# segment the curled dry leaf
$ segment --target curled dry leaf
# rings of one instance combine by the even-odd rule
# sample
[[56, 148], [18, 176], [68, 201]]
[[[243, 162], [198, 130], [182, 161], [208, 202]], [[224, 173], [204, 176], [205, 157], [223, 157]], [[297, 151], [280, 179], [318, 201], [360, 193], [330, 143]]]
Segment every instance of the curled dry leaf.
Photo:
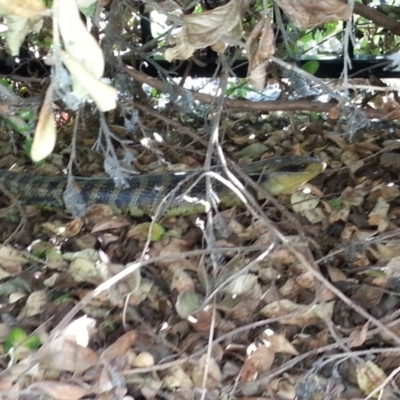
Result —
[[244, 363], [242, 373], [240, 380], [242, 382], [250, 382], [256, 379], [259, 373], [265, 372], [269, 370], [274, 360], [275, 356], [275, 351], [269, 347], [261, 346], [255, 350], [252, 354], [247, 357]]
[[374, 208], [368, 215], [369, 219], [368, 218], [368, 223], [373, 226], [378, 226], [378, 232], [382, 232], [388, 227], [389, 223], [388, 217], [387, 214], [390, 207], [389, 203], [388, 203], [381, 197], [379, 197], [377, 202]]
[[31, 150], [31, 157], [34, 162], [38, 162], [50, 155], [53, 150], [56, 143], [57, 132], [56, 131], [56, 125], [52, 106], [53, 90], [51, 85], [47, 90], [44, 102], [40, 110], [38, 122], [35, 130], [33, 142]]
[[194, 330], [201, 332], [209, 332], [213, 320], [214, 318], [214, 325], [217, 329], [221, 320], [221, 316], [217, 310], [214, 314], [212, 306], [206, 306], [198, 312], [192, 315], [189, 320]]
[[99, 221], [96, 223], [91, 232], [92, 234], [113, 229], [116, 229], [124, 227], [129, 226], [129, 221], [125, 218], [121, 216], [107, 216], [109, 217], [104, 217]]
[[[269, 318], [283, 317], [278, 321], [282, 324], [287, 324], [299, 326], [303, 328], [304, 327], [317, 324], [320, 322], [321, 317], [324, 318], [330, 319], [333, 313], [334, 301], [329, 302], [312, 306], [301, 305], [286, 299], [283, 299], [267, 305], [261, 310], [261, 314]], [[288, 317], [284, 317], [287, 315], [287, 314], [295, 313], [295, 315]]]
[[106, 360], [110, 362], [111, 361], [119, 358], [125, 355], [134, 343], [137, 337], [137, 333], [134, 331], [127, 332], [119, 338], [111, 345], [101, 354], [101, 358]]
[[182, 16], [182, 21], [183, 25], [181, 30], [175, 37], [175, 46], [166, 50], [164, 58], [168, 61], [175, 59], [185, 60], [192, 56], [195, 50], [207, 47], [212, 46], [215, 51], [224, 50], [226, 41], [224, 37], [240, 40], [242, 32], [241, 24], [242, 14], [244, 10], [248, 8], [249, 0], [231, 0], [228, 4], [211, 10]]
[[49, 222], [42, 224], [42, 227], [54, 234], [64, 238], [69, 238], [75, 236], [80, 232], [82, 228], [84, 223], [82, 218], [76, 218], [70, 222], [66, 224], [59, 221]]
[[276, 2], [284, 11], [298, 28], [302, 30], [322, 24], [339, 20], [346, 20], [351, 17], [352, 11], [349, 5], [339, 0], [326, 0], [322, 1], [318, 0], [276, 0]]
[[290, 343], [283, 333], [276, 333], [268, 328], [264, 333], [263, 338], [269, 342], [269, 347], [276, 353], [280, 352], [283, 353], [297, 356], [299, 354], [295, 347]]
[[370, 323], [367, 321], [363, 326], [361, 329], [357, 329], [353, 331], [350, 335], [350, 341], [348, 345], [349, 348], [359, 347], [364, 344], [365, 340], [366, 341]]
[[247, 75], [248, 82], [258, 89], [263, 90], [266, 83], [266, 64], [275, 51], [274, 42], [274, 33], [271, 26], [271, 22], [269, 17], [264, 17], [255, 25], [246, 42], [246, 50], [249, 60], [248, 77]]
[[258, 282], [258, 277], [253, 274], [245, 274], [235, 279], [224, 288], [223, 287], [223, 292], [230, 295], [235, 296], [245, 296], [250, 299], [260, 300], [262, 296], [262, 293], [260, 285]]

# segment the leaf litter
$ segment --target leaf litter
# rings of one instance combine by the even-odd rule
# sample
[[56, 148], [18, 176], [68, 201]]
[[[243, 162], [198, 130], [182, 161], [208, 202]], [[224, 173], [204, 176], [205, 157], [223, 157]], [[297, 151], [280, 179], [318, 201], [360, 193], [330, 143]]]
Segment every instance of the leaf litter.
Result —
[[[333, 398], [351, 398], [381, 391], [389, 399], [393, 391], [385, 384], [394, 368], [385, 366], [383, 348], [389, 358], [399, 344], [352, 308], [350, 303], [360, 304], [372, 316], [391, 326], [391, 332], [400, 333], [396, 320], [400, 249], [396, 242], [399, 191], [389, 158], [370, 157], [372, 151], [384, 151], [385, 137], [375, 138], [371, 131], [357, 145], [344, 142], [327, 133], [313, 154], [335, 167], [294, 193], [280, 196], [279, 202], [294, 220], [290, 220], [271, 203], [264, 208], [266, 214], [284, 233], [289, 247], [276, 241], [274, 235], [261, 220], [254, 220], [239, 208], [222, 211], [219, 217], [215, 255], [205, 252], [197, 217], [163, 218], [154, 224], [115, 214], [105, 206], [91, 206], [84, 217], [71, 220], [61, 215], [43, 222], [48, 210], [32, 214], [32, 239], [40, 231], [41, 241], [33, 241], [25, 250], [17, 242], [0, 248], [0, 264], [2, 271], [2, 303], [13, 322], [4, 323], [1, 336], [4, 346], [16, 325], [27, 337], [38, 334], [40, 347], [31, 349], [22, 343], [23, 351], [7, 347], [7, 356], [15, 360], [5, 369], [7, 373], [0, 381], [0, 385], [6, 392], [24, 388], [44, 393], [55, 399], [78, 399], [87, 396], [104, 396], [108, 393], [140, 393], [145, 398], [158, 398], [159, 393], [177, 392], [188, 393], [204, 386], [209, 393], [216, 393], [237, 378], [236, 390], [240, 399], [268, 390], [286, 398], [294, 398], [307, 390], [324, 391], [332, 384], [341, 394]], [[94, 289], [123, 271], [146, 250], [149, 261], [99, 294], [82, 307], [83, 316], [76, 315], [62, 331], [53, 331], [68, 312]], [[304, 254], [309, 250], [320, 259], [319, 267], [326, 278], [351, 301], [345, 304], [291, 252], [290, 246]], [[344, 377], [334, 380], [332, 371], [342, 366], [353, 350], [359, 353], [346, 367], [355, 377], [347, 389], [343, 388]], [[20, 370], [24, 364], [35, 369], [21, 381]], [[211, 354], [207, 354], [210, 329], [215, 330]], [[24, 282], [24, 286], [11, 285], [13, 276]], [[374, 359], [362, 362], [362, 354], [374, 355]], [[264, 257], [258, 258], [269, 246], [272, 250]], [[69, 373], [75, 376], [75, 384], [67, 378]], [[295, 220], [301, 223], [300, 231]]]
[[[267, 399], [349, 399], [370, 397], [387, 399], [398, 398], [399, 309], [399, 231], [398, 140], [400, 128], [394, 123], [391, 132], [366, 128], [352, 144], [336, 134], [330, 122], [311, 121], [307, 113], [300, 114], [296, 129], [281, 129], [289, 123], [273, 113], [267, 121], [244, 113], [233, 113], [221, 123], [228, 155], [242, 163], [276, 155], [315, 155], [327, 164], [328, 170], [294, 193], [280, 196], [277, 202], [267, 201], [257, 219], [241, 206], [214, 214], [215, 238], [211, 241], [204, 216], [162, 218], [152, 222], [115, 214], [108, 206], [90, 206], [84, 215], [72, 219], [61, 210], [40, 210], [25, 208], [26, 225], [9, 244], [0, 247], [0, 292], [3, 321], [0, 325], [0, 345], [3, 351], [0, 391], [10, 398], [31, 398], [45, 395], [53, 399], [107, 398], [164, 399], [195, 398], [203, 388], [208, 398]], [[124, 164], [130, 171], [121, 171], [115, 157], [106, 158], [88, 148], [97, 141], [92, 131], [84, 130], [78, 138], [76, 170], [82, 176], [103, 176], [104, 164], [118, 181], [126, 172], [174, 170], [169, 164], [193, 168], [202, 165], [205, 153], [177, 132], [165, 132], [165, 127], [143, 116], [143, 125], [161, 130], [170, 141], [163, 144], [140, 145], [128, 151], [121, 141], [131, 139], [128, 131], [120, 128], [119, 160], [135, 160]], [[240, 38], [243, 2], [237, 1], [213, 11], [183, 17], [184, 25], [167, 50], [167, 58], [187, 59], [196, 49], [211, 45], [216, 51], [226, 46], [226, 34]], [[333, 0], [323, 3], [282, 1], [277, 1], [299, 27], [305, 28], [327, 18], [348, 19], [349, 5]], [[274, 52], [269, 23], [262, 21], [246, 44], [251, 60], [248, 79], [257, 87], [265, 84], [264, 64]], [[60, 157], [50, 156], [44, 164], [31, 166], [27, 160], [19, 160], [17, 171], [29, 166], [34, 173], [54, 175], [66, 167]], [[4, 228], [0, 237], [4, 243], [17, 226], [16, 214], [7, 207], [0, 210]], [[9, 168], [17, 161], [8, 146], [10, 138], [1, 131], [2, 168]], [[67, 155], [70, 150], [60, 142], [58, 151]], [[72, 195], [71, 204], [80, 202]], [[56, 135], [70, 135], [67, 130]]]

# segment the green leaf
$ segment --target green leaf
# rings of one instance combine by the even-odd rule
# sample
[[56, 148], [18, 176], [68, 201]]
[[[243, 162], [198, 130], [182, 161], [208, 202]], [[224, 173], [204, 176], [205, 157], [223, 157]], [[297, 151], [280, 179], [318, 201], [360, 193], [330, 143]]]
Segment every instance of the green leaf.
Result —
[[330, 204], [332, 208], [337, 210], [340, 209], [343, 203], [343, 201], [342, 197], [338, 197], [330, 200], [329, 203]]
[[304, 35], [305, 36], [300, 37], [298, 41], [302, 44], [306, 46], [309, 46], [311, 42], [315, 41], [314, 40], [314, 36], [313, 38], [312, 32], [310, 32]]
[[37, 349], [41, 345], [40, 339], [38, 335], [32, 335], [28, 336], [24, 329], [20, 328], [15, 328], [8, 336], [5, 343], [5, 350], [8, 352], [11, 348], [15, 348], [19, 346], [23, 346], [31, 350]]
[[257, 158], [259, 157], [268, 150], [268, 146], [262, 143], [252, 143], [237, 153], [239, 157], [253, 158]]
[[31, 154], [31, 150], [33, 142], [33, 138], [31, 136], [27, 136], [25, 140], [25, 146], [24, 144], [25, 151], [27, 155]]
[[201, 299], [199, 295], [195, 291], [191, 290], [187, 290], [179, 294], [175, 307], [178, 314], [181, 318], [187, 318], [198, 310], [201, 304]]
[[5, 118], [5, 121], [8, 126], [12, 129], [16, 131], [21, 134], [25, 135], [29, 133], [30, 129], [28, 124], [27, 124], [21, 119], [17, 117], [13, 117], [13, 119], [9, 118]]
[[72, 299], [69, 295], [65, 294], [60, 296], [55, 299], [54, 303], [62, 303], [72, 301]]
[[28, 109], [24, 109], [20, 111], [19, 116], [26, 121], [28, 121], [32, 120], [35, 116], [35, 114], [32, 110]]
[[311, 60], [307, 62], [302, 66], [302, 68], [303, 70], [313, 75], [317, 72], [320, 66], [320, 65], [319, 61], [315, 60]]

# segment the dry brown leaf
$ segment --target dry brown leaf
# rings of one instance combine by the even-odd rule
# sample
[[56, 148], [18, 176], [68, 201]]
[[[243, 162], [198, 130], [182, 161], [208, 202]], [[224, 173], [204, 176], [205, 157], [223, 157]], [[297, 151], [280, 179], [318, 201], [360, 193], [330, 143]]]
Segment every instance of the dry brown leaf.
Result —
[[389, 203], [381, 197], [379, 197], [377, 202], [374, 208], [368, 215], [369, 219], [368, 218], [368, 223], [372, 226], [378, 226], [378, 232], [382, 232], [388, 227], [389, 223], [387, 214], [390, 207]]
[[56, 400], [78, 400], [85, 396], [89, 395], [90, 391], [82, 387], [76, 385], [59, 382], [49, 381], [44, 381], [31, 384], [26, 390], [32, 390], [33, 392], [38, 390], [43, 392], [52, 398]]
[[383, 167], [387, 168], [392, 167], [398, 169], [400, 169], [400, 155], [397, 153], [382, 153], [380, 157], [380, 163]]
[[195, 50], [211, 46], [215, 51], [220, 50], [224, 50], [226, 41], [223, 37], [229, 37], [240, 41], [242, 33], [241, 22], [243, 11], [247, 9], [249, 4], [249, 0], [231, 0], [228, 4], [211, 10], [182, 16], [182, 21], [183, 25], [181, 30], [175, 37], [175, 46], [166, 50], [164, 56], [167, 61], [171, 61], [175, 59], [185, 60], [192, 56]]
[[111, 345], [105, 350], [103, 352], [100, 357], [110, 362], [111, 361], [125, 355], [131, 347], [135, 341], [137, 337], [137, 333], [134, 331], [127, 332], [119, 338]]
[[367, 338], [368, 331], [369, 327], [369, 322], [367, 321], [363, 326], [361, 329], [357, 329], [353, 331], [350, 335], [350, 340], [347, 347], [351, 348], [358, 347], [364, 344], [364, 343]]
[[110, 217], [105, 217], [100, 220], [102, 221], [97, 222], [95, 226], [93, 228], [91, 232], [92, 234], [113, 229], [116, 229], [128, 226], [130, 225], [129, 221], [125, 218], [121, 216], [108, 216]]
[[276, 2], [284, 11], [298, 28], [302, 30], [322, 24], [339, 20], [346, 20], [350, 18], [352, 13], [350, 6], [340, 0], [276, 0]]
[[37, 358], [41, 364], [63, 371], [78, 373], [82, 373], [96, 364], [99, 357], [93, 350], [79, 345], [63, 337], [59, 337], [45, 344], [37, 353]]
[[64, 223], [59, 221], [49, 222], [42, 224], [42, 227], [50, 232], [59, 236], [63, 238], [69, 238], [77, 235], [82, 229], [84, 222], [82, 218], [76, 218], [68, 223]]
[[255, 25], [246, 42], [246, 51], [249, 61], [248, 74], [247, 76], [248, 82], [258, 89], [263, 90], [265, 86], [267, 74], [266, 73], [266, 64], [275, 51], [274, 40], [274, 34], [269, 17], [264, 17]]
[[259, 373], [265, 372], [269, 370], [274, 360], [275, 356], [275, 351], [269, 347], [261, 346], [255, 350], [252, 354], [246, 357], [243, 367], [242, 374], [240, 378], [240, 382], [249, 382], [254, 381], [257, 377]]
[[299, 354], [295, 347], [292, 345], [283, 333], [276, 333], [270, 329], [267, 329], [263, 335], [263, 339], [269, 342], [269, 347], [276, 353], [283, 353], [297, 356]]
[[328, 266], [328, 271], [329, 277], [332, 282], [346, 281], [348, 280], [347, 277], [341, 270], [337, 268], [332, 266]]

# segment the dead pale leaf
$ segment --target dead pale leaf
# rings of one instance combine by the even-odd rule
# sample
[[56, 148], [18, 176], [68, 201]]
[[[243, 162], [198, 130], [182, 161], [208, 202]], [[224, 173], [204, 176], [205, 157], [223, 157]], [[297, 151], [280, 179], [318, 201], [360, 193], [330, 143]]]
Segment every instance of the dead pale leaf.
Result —
[[328, 271], [329, 277], [332, 282], [346, 281], [347, 279], [347, 277], [341, 270], [337, 268], [332, 266], [328, 266]]
[[85, 101], [87, 98], [91, 98], [96, 104], [100, 111], [109, 111], [116, 107], [117, 92], [115, 88], [101, 81], [81, 63], [70, 54], [64, 51], [60, 51], [60, 57], [63, 63], [64, 63], [70, 74], [73, 82], [73, 94], [75, 98], [81, 101]]
[[[333, 313], [334, 301], [329, 302], [312, 306], [313, 307], [298, 304], [286, 299], [283, 299], [267, 305], [259, 312], [268, 318], [282, 317], [278, 322], [282, 324], [288, 324], [303, 327], [318, 324], [321, 319], [330, 319]], [[296, 313], [296, 315], [285, 318], [286, 314]]]
[[384, 269], [384, 271], [387, 277], [390, 277], [399, 279], [400, 277], [400, 256], [399, 256], [391, 258], [388, 263]]
[[28, 261], [28, 257], [22, 252], [17, 250], [10, 246], [0, 246], [0, 268], [1, 266], [0, 275], [0, 279], [10, 276], [15, 275], [20, 273], [24, 264]]
[[11, 55], [18, 56], [21, 46], [24, 41], [26, 36], [30, 33], [39, 33], [43, 25], [43, 20], [41, 17], [33, 18], [26, 18], [19, 16], [10, 15], [5, 18], [5, 20], [7, 27], [7, 44], [9, 48]]
[[40, 0], [15, 0], [11, 1], [9, 0], [0, 0], [0, 15], [7, 16], [14, 16], [26, 18], [35, 18], [35, 17], [48, 15], [50, 11], [45, 6]]
[[193, 386], [193, 382], [187, 373], [180, 366], [176, 366], [169, 369], [167, 374], [163, 379], [165, 387], [169, 389], [186, 388], [190, 388]]
[[42, 160], [52, 153], [56, 142], [57, 132], [52, 103], [53, 99], [53, 89], [50, 85], [46, 92], [45, 99], [40, 110], [38, 122], [35, 131], [30, 156], [34, 162], [38, 162]]
[[59, 370], [77, 373], [82, 373], [96, 364], [99, 357], [93, 350], [79, 345], [63, 337], [59, 337], [45, 344], [37, 353], [37, 357], [40, 363]]
[[18, 317], [21, 320], [25, 318], [37, 315], [42, 314], [45, 309], [48, 302], [47, 293], [45, 290], [39, 290], [30, 294], [26, 302], [26, 304], [21, 311]]
[[253, 274], [245, 274], [235, 279], [224, 288], [222, 290], [223, 292], [232, 296], [245, 296], [250, 299], [260, 300], [262, 296], [262, 293], [260, 285], [258, 282], [258, 277]]
[[350, 6], [340, 0], [276, 0], [277, 5], [282, 8], [296, 26], [302, 30], [322, 24], [339, 20], [346, 20], [350, 18], [352, 12]]
[[205, 385], [206, 389], [211, 390], [215, 389], [221, 381], [222, 375], [219, 367], [214, 358], [209, 358], [207, 354], [204, 354], [199, 361], [195, 366], [192, 372], [192, 379], [195, 386], [199, 387], [203, 387], [203, 378], [205, 369], [207, 364], [208, 370], [208, 374], [206, 379], [206, 383]]
[[246, 51], [249, 61], [248, 74], [247, 76], [248, 82], [258, 89], [263, 90], [265, 86], [267, 74], [266, 73], [266, 64], [275, 51], [274, 40], [274, 34], [269, 17], [264, 17], [255, 25], [246, 42]]
[[80, 16], [78, 7], [75, 1], [67, 0], [58, 0], [59, 4], [58, 8], [59, 14], [58, 18], [59, 22], [59, 28], [64, 44], [66, 51], [96, 78], [100, 78], [103, 74], [105, 62], [102, 50], [96, 40], [87, 29]]
[[78, 400], [90, 394], [90, 391], [84, 388], [77, 385], [69, 384], [60, 382], [48, 381], [44, 381], [31, 384], [26, 390], [32, 390], [32, 392], [39, 390], [45, 393], [52, 398], [56, 400]]

